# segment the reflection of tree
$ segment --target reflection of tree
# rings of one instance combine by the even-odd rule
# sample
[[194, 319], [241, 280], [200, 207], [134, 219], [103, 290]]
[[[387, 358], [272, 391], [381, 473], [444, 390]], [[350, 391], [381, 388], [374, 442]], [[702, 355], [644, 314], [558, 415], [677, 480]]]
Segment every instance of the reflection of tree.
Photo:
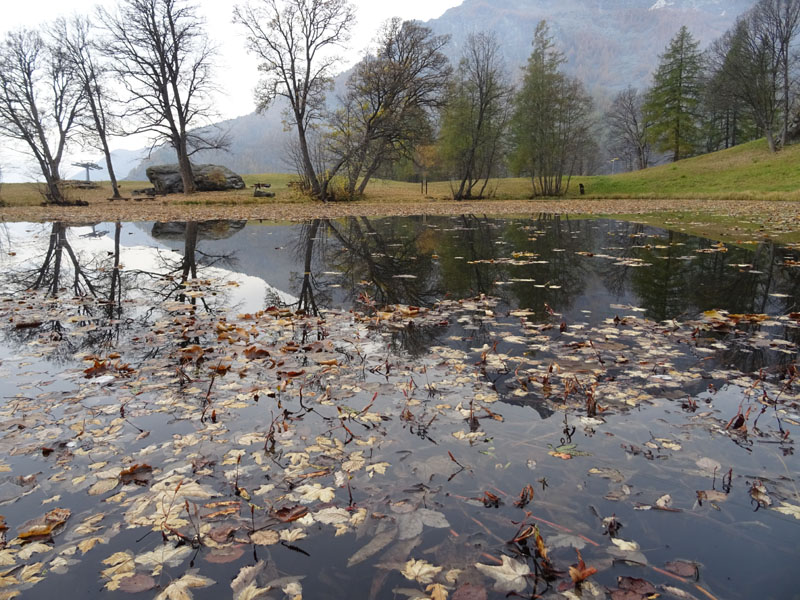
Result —
[[[118, 221], [115, 225], [114, 252], [87, 256], [83, 253], [77, 252], [70, 241], [71, 228], [62, 223], [52, 223], [46, 249], [42, 257], [33, 259], [37, 263], [7, 274], [6, 285], [12, 289], [40, 290], [46, 296], [59, 299], [65, 289], [81, 301], [70, 304], [68, 300], [58, 300], [59, 313], [67, 315], [70, 310], [75, 312], [67, 325], [65, 319], [47, 319], [36, 327], [14, 330], [9, 336], [9, 340], [21, 345], [44, 339], [55, 343], [48, 359], [58, 362], [67, 362], [78, 352], [85, 351], [99, 354], [118, 337], [122, 328], [131, 325], [130, 320], [123, 322], [123, 289], [125, 285], [120, 269], [120, 244], [122, 225]], [[112, 320], [107, 323], [97, 322], [98, 314]], [[71, 335], [71, 327], [85, 330], [79, 335]], [[98, 233], [94, 232], [83, 237], [98, 237]]]
[[456, 224], [455, 228], [441, 240], [439, 251], [443, 288], [450, 294], [456, 297], [474, 296], [479, 294], [498, 295], [496, 283], [501, 277], [502, 269], [498, 263], [480, 261], [491, 261], [498, 257], [498, 246], [494, 243], [497, 236], [496, 228], [499, 226], [489, 218], [471, 215], [462, 215], [455, 220]]
[[216, 290], [214, 306], [212, 306], [208, 295], [189, 293], [194, 283], [200, 284], [203, 280], [197, 275], [200, 268], [233, 263], [234, 259], [232, 253], [212, 254], [199, 249], [200, 232], [204, 229], [203, 224], [192, 221], [184, 223], [183, 238], [183, 255], [177, 260], [169, 254], [159, 253], [160, 264], [156, 270], [139, 270], [134, 272], [140, 280], [140, 289], [163, 302], [173, 300], [193, 306], [197, 306], [199, 300], [205, 310], [213, 312], [216, 305], [225, 306], [225, 295]]
[[309, 224], [305, 224], [301, 234], [299, 247], [303, 256], [303, 274], [302, 281], [297, 310], [318, 316], [319, 312], [315, 296], [318, 285], [312, 271], [312, 265], [314, 253], [314, 246], [319, 231], [321, 220], [315, 219]]
[[686, 312], [691, 302], [691, 293], [693, 261], [680, 260], [678, 248], [675, 247], [676, 234], [669, 230], [667, 238], [667, 247], [663, 254], [657, 250], [646, 247], [638, 253], [638, 257], [651, 265], [634, 268], [631, 277], [631, 282], [648, 317], [657, 321], [673, 318]]
[[352, 217], [343, 222], [324, 220], [326, 230], [339, 244], [329, 247], [325, 262], [342, 273], [341, 278], [342, 285], [354, 298], [358, 293], [362, 280], [367, 282], [367, 292], [378, 305], [403, 304], [423, 306], [435, 301], [440, 294], [433, 276], [432, 252], [420, 252], [419, 238], [427, 228], [412, 220], [413, 231], [403, 231], [396, 220], [391, 220], [387, 225], [385, 221], [372, 221], [365, 217]]
[[532, 260], [544, 260], [546, 263], [511, 267], [514, 277], [535, 279], [536, 283], [547, 287], [539, 287], [527, 282], [513, 285], [511, 289], [520, 307], [534, 311], [539, 319], [547, 317], [545, 302], [556, 311], [566, 311], [586, 287], [586, 275], [588, 267], [576, 252], [591, 247], [591, 221], [576, 221], [556, 215], [543, 214], [526, 226], [516, 223], [506, 229], [504, 237], [515, 250], [539, 255]]
[[95, 283], [81, 264], [67, 236], [69, 227], [60, 222], [53, 222], [47, 249], [41, 264], [34, 270], [20, 273], [19, 282], [25, 282], [30, 289], [45, 290], [48, 295], [56, 297], [62, 288], [62, 278], [68, 276], [68, 268], [65, 264], [65, 252], [72, 269], [71, 286], [72, 294], [76, 296], [97, 295]]

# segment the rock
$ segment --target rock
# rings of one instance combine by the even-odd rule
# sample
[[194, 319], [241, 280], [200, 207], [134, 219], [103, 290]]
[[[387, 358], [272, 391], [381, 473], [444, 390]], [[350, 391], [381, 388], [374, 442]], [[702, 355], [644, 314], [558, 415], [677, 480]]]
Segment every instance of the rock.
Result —
[[[224, 166], [206, 164], [204, 165], [193, 165], [194, 180], [197, 191], [223, 191], [233, 189], [245, 189], [243, 178]], [[148, 167], [145, 173], [154, 187], [158, 194], [183, 193], [183, 186], [178, 164], [172, 165], [159, 165]]]
[[255, 189], [254, 192], [253, 197], [258, 198], [271, 198], [275, 197], [275, 193], [273, 192], [263, 191], [260, 189]]
[[[239, 231], [244, 228], [247, 222], [246, 220], [211, 220], [198, 223], [198, 239], [219, 240], [231, 237]], [[152, 228], [152, 236], [157, 239], [185, 240], [186, 222], [155, 222]]]

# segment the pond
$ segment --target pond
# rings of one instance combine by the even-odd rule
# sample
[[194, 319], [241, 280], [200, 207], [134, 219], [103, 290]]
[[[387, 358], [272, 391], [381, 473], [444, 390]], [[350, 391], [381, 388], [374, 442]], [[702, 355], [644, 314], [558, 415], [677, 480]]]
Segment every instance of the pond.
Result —
[[371, 598], [479, 600], [505, 598], [641, 598], [800, 599], [792, 570], [800, 551], [800, 495], [795, 440], [800, 422], [797, 345], [800, 341], [800, 248], [769, 243], [726, 244], [628, 222], [551, 217], [498, 219], [469, 217], [355, 218], [291, 225], [260, 222], [45, 224], [7, 223], [0, 230], [2, 420], [0, 475], [0, 597], [217, 598]]

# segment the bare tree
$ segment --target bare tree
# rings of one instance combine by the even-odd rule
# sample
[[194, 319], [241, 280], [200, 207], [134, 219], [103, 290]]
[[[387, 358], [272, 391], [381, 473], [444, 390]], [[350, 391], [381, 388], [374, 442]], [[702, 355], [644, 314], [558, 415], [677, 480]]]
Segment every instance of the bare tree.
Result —
[[754, 18], [764, 30], [777, 48], [778, 68], [780, 79], [780, 99], [782, 110], [782, 125], [780, 133], [780, 145], [784, 146], [786, 142], [792, 111], [793, 100], [792, 95], [792, 63], [791, 54], [794, 41], [800, 29], [800, 0], [760, 0], [753, 9]]
[[98, 13], [105, 30], [102, 52], [111, 59], [111, 67], [127, 90], [129, 107], [125, 116], [137, 123], [129, 134], [150, 133], [152, 147], [164, 142], [170, 144], [176, 151], [184, 193], [189, 194], [196, 190], [190, 158], [196, 151], [225, 148], [227, 144], [226, 136], [214, 128], [198, 129], [204, 122], [208, 123], [215, 114], [211, 106], [210, 97], [215, 88], [212, 79], [212, 61], [215, 52], [206, 35], [203, 20], [197, 15], [197, 7], [182, 0], [122, 0], [114, 12], [100, 9]]
[[648, 123], [643, 112], [644, 97], [635, 88], [629, 87], [616, 95], [605, 116], [609, 127], [612, 146], [615, 151], [629, 158], [630, 166], [640, 170], [649, 167], [650, 155], [650, 147], [647, 137]]
[[451, 69], [449, 62], [442, 50], [449, 40], [449, 36], [435, 36], [431, 29], [413, 21], [403, 21], [396, 17], [387, 22], [378, 37], [376, 52], [365, 57], [355, 68], [347, 84], [348, 90], [341, 109], [335, 113], [332, 122], [331, 150], [336, 160], [331, 170], [336, 171], [341, 167], [346, 168], [348, 183], [346, 192], [349, 198], [362, 195], [369, 181], [381, 166], [392, 160], [411, 157], [417, 145], [433, 137], [429, 111], [441, 105]]
[[88, 122], [85, 124], [90, 136], [96, 139], [105, 158], [114, 198], [121, 198], [119, 188], [114, 170], [108, 140], [110, 126], [107, 108], [108, 94], [104, 79], [106, 67], [99, 62], [91, 34], [92, 27], [88, 17], [75, 15], [70, 21], [61, 18], [56, 21], [53, 30], [54, 36], [60, 47], [65, 53], [76, 77], [83, 88], [87, 111]]
[[579, 80], [566, 76], [559, 68], [565, 61], [563, 54], [555, 48], [547, 23], [541, 20], [534, 34], [533, 51], [524, 70], [523, 80], [515, 97], [515, 112], [512, 120], [511, 129], [515, 144], [512, 167], [516, 172], [530, 176], [534, 196], [554, 196], [567, 194], [571, 178], [584, 155], [584, 151], [592, 143], [592, 100]]
[[315, 168], [309, 142], [310, 131], [323, 116], [326, 92], [331, 84], [333, 70], [339, 60], [330, 51], [347, 41], [355, 19], [354, 8], [344, 0], [258, 0], [251, 4], [235, 7], [233, 20], [247, 29], [249, 49], [261, 60], [260, 69], [264, 77], [256, 92], [259, 111], [265, 111], [278, 96], [289, 102], [289, 121], [296, 127], [303, 170], [313, 196], [323, 201], [327, 200], [326, 189], [323, 184], [324, 174], [320, 174]]
[[512, 88], [504, 71], [500, 46], [493, 34], [478, 33], [468, 36], [463, 56], [456, 73], [456, 80], [450, 88], [448, 102], [443, 112], [441, 139], [442, 154], [449, 165], [451, 173], [457, 180], [457, 186], [453, 190], [453, 195], [456, 200], [472, 198], [475, 187], [483, 180], [477, 195], [482, 198], [491, 176], [495, 175], [503, 156], [502, 142], [506, 134], [511, 111]]
[[62, 187], [60, 166], [68, 142], [74, 132], [80, 109], [83, 104], [83, 89], [79, 84], [65, 54], [53, 44], [46, 41], [39, 33], [28, 30], [18, 30], [7, 35], [0, 50], [0, 134], [23, 143], [35, 159], [45, 180], [46, 189], [44, 193], [47, 201], [56, 204], [67, 204]]
[[773, 152], [785, 142], [792, 116], [793, 96], [791, 51], [800, 26], [800, 0], [760, 0], [750, 11], [738, 19], [734, 27], [714, 43], [709, 54], [714, 70], [727, 81], [732, 94], [749, 108], [756, 123], [766, 137], [769, 148]]

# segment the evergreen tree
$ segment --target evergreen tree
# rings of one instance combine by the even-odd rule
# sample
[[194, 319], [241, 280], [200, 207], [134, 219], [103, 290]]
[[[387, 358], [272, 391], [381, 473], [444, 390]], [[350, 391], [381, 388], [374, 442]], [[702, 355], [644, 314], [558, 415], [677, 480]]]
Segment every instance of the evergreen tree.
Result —
[[669, 44], [665, 52], [660, 58], [660, 62], [655, 74], [652, 88], [648, 91], [645, 111], [651, 124], [650, 131], [656, 149], [662, 152], [670, 152], [674, 161], [693, 155], [696, 151], [700, 138], [700, 129], [698, 121], [699, 106], [701, 97], [701, 78], [703, 71], [703, 62], [698, 43], [684, 25]]

